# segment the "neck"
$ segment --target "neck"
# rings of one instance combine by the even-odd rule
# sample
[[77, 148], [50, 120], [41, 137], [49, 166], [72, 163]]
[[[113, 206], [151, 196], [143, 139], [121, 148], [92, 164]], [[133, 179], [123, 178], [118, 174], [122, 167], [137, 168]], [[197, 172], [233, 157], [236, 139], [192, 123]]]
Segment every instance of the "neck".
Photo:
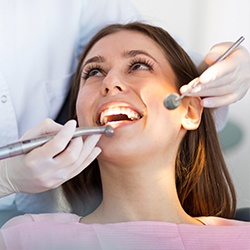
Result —
[[150, 166], [138, 166], [134, 167], [128, 166], [108, 166], [105, 164], [101, 164], [100, 169], [102, 178], [103, 192], [103, 200], [99, 207], [91, 214], [83, 219], [83, 222], [88, 223], [111, 223], [129, 221], [165, 221], [177, 223], [192, 223], [192, 218], [185, 213], [180, 204], [176, 190], [173, 166], [160, 165], [154, 164]]

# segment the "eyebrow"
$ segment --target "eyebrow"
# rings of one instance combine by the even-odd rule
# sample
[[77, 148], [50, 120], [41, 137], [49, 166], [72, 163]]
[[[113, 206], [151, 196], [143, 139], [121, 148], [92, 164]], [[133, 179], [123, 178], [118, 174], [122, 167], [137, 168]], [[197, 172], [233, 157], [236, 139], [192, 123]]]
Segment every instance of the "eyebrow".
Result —
[[[134, 57], [138, 55], [144, 55], [149, 57], [157, 63], [157, 60], [151, 55], [147, 52], [142, 50], [131, 50], [129, 51], [125, 51], [123, 54], [123, 55], [125, 58], [129, 58]], [[101, 63], [105, 62], [105, 61], [104, 57], [99, 55], [100, 56], [95, 56], [89, 59], [84, 63], [83, 67], [85, 67], [87, 64], [92, 63]]]
[[137, 56], [138, 55], [144, 55], [149, 57], [157, 63], [157, 60], [151, 55], [147, 52], [143, 50], [129, 50], [131, 51], [127, 51], [123, 53], [123, 56], [128, 58]]
[[87, 64], [92, 63], [100, 63], [105, 62], [105, 60], [103, 56], [95, 56], [91, 58], [86, 61], [83, 66], [84, 68]]

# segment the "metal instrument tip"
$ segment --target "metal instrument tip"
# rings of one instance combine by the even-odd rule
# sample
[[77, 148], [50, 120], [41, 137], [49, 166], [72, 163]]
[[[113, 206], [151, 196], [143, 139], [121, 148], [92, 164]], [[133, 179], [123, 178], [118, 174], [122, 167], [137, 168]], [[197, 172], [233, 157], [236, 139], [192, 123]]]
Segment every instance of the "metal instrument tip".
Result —
[[167, 95], [164, 99], [164, 106], [169, 110], [173, 110], [177, 108], [180, 104], [180, 101], [181, 99], [178, 94], [174, 93]]
[[112, 137], [114, 134], [114, 130], [112, 126], [109, 125], [105, 127], [105, 129], [104, 134], [108, 137]]

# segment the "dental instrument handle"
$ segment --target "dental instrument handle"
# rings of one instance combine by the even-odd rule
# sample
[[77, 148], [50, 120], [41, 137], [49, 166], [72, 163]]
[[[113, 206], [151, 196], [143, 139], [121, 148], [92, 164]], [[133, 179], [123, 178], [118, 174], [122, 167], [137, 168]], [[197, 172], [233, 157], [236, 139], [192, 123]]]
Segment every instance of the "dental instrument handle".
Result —
[[219, 57], [211, 66], [218, 62], [222, 61], [223, 60], [236, 48], [243, 42], [245, 38], [242, 36], [237, 40], [237, 41], [232, 44], [232, 46], [230, 46], [228, 50]]
[[[0, 148], [0, 160], [20, 155], [25, 154], [38, 147], [41, 146], [50, 140], [54, 138], [54, 136], [58, 133], [49, 133], [36, 138], [20, 141], [1, 147]], [[108, 137], [111, 137], [114, 133], [114, 129], [110, 126], [107, 126], [103, 127], [82, 127], [76, 128], [76, 130], [72, 138], [74, 138], [86, 135], [99, 134], [104, 134]]]

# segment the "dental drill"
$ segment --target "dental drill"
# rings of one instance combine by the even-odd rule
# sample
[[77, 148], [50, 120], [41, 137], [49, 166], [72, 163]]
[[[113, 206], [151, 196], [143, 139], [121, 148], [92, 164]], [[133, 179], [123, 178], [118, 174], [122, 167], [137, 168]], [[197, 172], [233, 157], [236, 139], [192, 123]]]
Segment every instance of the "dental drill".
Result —
[[[50, 140], [54, 138], [54, 136], [58, 133], [48, 133], [50, 134], [45, 134], [39, 137], [31, 139], [20, 141], [1, 147], [0, 148], [0, 160], [3, 159], [25, 154], [38, 147], [41, 146]], [[76, 130], [72, 138], [72, 139], [78, 137], [86, 135], [100, 134], [104, 134], [105, 136], [109, 137], [113, 136], [114, 132], [114, 129], [110, 126], [107, 126], [103, 127], [82, 127], [76, 128]]]

